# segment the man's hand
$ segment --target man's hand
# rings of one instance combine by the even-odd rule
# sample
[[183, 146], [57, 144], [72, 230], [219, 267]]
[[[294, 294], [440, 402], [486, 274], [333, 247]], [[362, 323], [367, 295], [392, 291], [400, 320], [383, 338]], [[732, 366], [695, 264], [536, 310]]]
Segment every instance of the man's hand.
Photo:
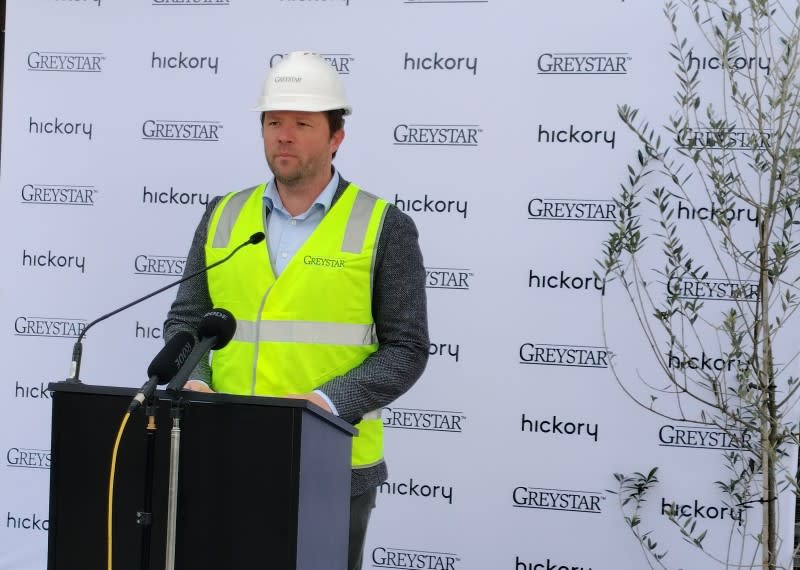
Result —
[[206, 383], [198, 380], [188, 380], [184, 386], [184, 390], [194, 391], [198, 392], [209, 393], [215, 393], [215, 391], [209, 387]]
[[321, 408], [327, 412], [331, 413], [332, 412], [330, 408], [323, 398], [318, 394], [314, 392], [308, 392], [310, 393], [296, 394], [290, 394], [285, 396], [286, 398], [297, 399], [303, 399], [307, 400]]

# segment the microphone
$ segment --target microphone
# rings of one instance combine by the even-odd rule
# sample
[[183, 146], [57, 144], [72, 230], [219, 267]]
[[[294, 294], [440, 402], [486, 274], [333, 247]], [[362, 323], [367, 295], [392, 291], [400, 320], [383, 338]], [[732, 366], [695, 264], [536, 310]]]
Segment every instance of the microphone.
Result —
[[132, 413], [148, 398], [152, 396], [157, 385], [166, 384], [178, 372], [195, 345], [194, 335], [186, 331], [180, 331], [171, 338], [154, 358], [147, 369], [148, 380], [134, 397], [127, 410]]
[[224, 258], [198, 271], [154, 291], [96, 319], [88, 324], [79, 335], [73, 347], [70, 375], [65, 381], [80, 384], [79, 375], [83, 349], [82, 340], [86, 333], [92, 326], [109, 318], [158, 294], [204, 273], [228, 260], [241, 249], [246, 246], [257, 244], [265, 239], [265, 234], [262, 232], [256, 232], [249, 237], [248, 240], [239, 245], [228, 255]]
[[226, 346], [232, 338], [236, 329], [236, 320], [230, 312], [221, 308], [214, 308], [203, 316], [197, 331], [199, 340], [181, 367], [167, 386], [167, 391], [173, 398], [177, 398], [193, 369], [209, 350], [218, 350]]

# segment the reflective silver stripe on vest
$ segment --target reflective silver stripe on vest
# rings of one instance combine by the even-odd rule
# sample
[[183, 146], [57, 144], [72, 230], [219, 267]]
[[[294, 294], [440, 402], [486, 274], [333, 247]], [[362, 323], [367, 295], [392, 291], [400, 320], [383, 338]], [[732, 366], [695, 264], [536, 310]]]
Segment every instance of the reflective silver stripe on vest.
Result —
[[359, 346], [374, 344], [378, 342], [374, 324], [367, 325], [344, 323], [301, 321], [262, 321], [258, 322], [242, 320], [237, 320], [237, 327], [233, 339], [242, 342], [291, 342], [315, 344], [355, 345]]
[[349, 217], [342, 244], [342, 251], [349, 253], [361, 253], [363, 246], [372, 212], [377, 201], [377, 197], [363, 191], [359, 191], [357, 195]]
[[257, 186], [238, 192], [231, 197], [224, 206], [224, 208], [218, 221], [212, 245], [212, 247], [219, 248], [227, 247], [230, 241], [233, 227], [246, 202], [259, 186]]

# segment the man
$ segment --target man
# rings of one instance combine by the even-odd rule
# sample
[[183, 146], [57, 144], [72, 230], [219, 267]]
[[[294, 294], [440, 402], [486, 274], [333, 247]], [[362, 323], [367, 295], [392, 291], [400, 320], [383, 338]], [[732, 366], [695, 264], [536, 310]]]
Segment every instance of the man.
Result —
[[197, 368], [187, 386], [191, 390], [304, 398], [356, 425], [360, 435], [353, 440], [349, 568], [360, 569], [367, 524], [379, 484], [388, 478], [383, 456], [381, 408], [403, 394], [423, 373], [429, 349], [424, 282], [425, 274], [414, 222], [397, 208], [345, 181], [331, 163], [345, 136], [343, 116], [351, 113], [339, 75], [317, 54], [294, 51], [269, 72], [256, 111], [260, 111], [265, 155], [274, 178], [265, 184], [212, 200], [197, 229], [186, 262], [186, 275], [220, 259], [258, 230], [267, 234], [266, 245], [249, 246], [202, 278], [193, 279], [181, 285], [164, 326], [167, 339], [180, 330], [195, 330], [203, 314], [214, 306], [227, 308], [237, 320], [237, 333], [231, 343]]

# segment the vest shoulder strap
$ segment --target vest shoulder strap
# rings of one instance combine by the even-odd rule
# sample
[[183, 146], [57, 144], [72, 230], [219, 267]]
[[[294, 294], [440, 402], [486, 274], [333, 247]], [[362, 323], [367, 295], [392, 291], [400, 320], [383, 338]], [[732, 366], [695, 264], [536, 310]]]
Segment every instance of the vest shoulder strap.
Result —
[[241, 191], [230, 193], [218, 202], [209, 220], [208, 235], [213, 235], [213, 239], [212, 246], [216, 248], [223, 248], [228, 246], [231, 238], [233, 227], [247, 201], [252, 195], [262, 185], [258, 185]]

